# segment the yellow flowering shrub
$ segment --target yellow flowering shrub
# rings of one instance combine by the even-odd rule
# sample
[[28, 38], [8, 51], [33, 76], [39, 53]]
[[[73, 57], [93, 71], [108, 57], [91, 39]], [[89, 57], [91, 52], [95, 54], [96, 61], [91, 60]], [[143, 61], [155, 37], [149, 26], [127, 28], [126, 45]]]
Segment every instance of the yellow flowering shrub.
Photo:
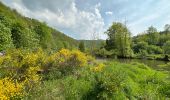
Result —
[[92, 71], [97, 72], [101, 72], [103, 69], [105, 65], [102, 63], [98, 63], [95, 67], [91, 68]]
[[[58, 71], [62, 75], [66, 75], [71, 74], [73, 73], [75, 69], [83, 67], [89, 64], [93, 59], [92, 57], [81, 52], [77, 50], [71, 50], [63, 49], [53, 54], [49, 55], [46, 53], [41, 49], [39, 49], [35, 51], [23, 51], [19, 49], [15, 49], [17, 50], [13, 50], [6, 53], [5, 56], [0, 57], [0, 72], [4, 72], [0, 74], [0, 100], [3, 99], [9, 99], [15, 97], [21, 97], [27, 95], [29, 92], [34, 91], [41, 81], [41, 77], [38, 73], [44, 74], [44, 75], [48, 76], [47, 73], [51, 71], [55, 72], [56, 76]], [[5, 78], [5, 77], [9, 77], [10, 78]]]
[[41, 67], [29, 67], [25, 73], [24, 76], [25, 80], [23, 81], [24, 85], [25, 87], [26, 85], [26, 90], [29, 91], [38, 85], [39, 85], [41, 78], [37, 73], [38, 70], [39, 72], [40, 68]]
[[41, 49], [39, 49], [34, 52], [28, 52], [23, 58], [23, 64], [30, 67], [33, 66], [42, 66], [45, 62], [46, 56], [45, 52]]
[[81, 67], [86, 65], [89, 60], [90, 56], [88, 56], [85, 54], [77, 50], [75, 50], [71, 51], [66, 49], [63, 49], [58, 52], [54, 54], [49, 57], [48, 62], [55, 62], [55, 66], [56, 65], [59, 67], [63, 67], [65, 66], [70, 67], [68, 66], [72, 67], [70, 66], [75, 67]]
[[17, 82], [17, 80], [15, 80], [15, 81], [10, 78], [2, 78], [4, 79], [0, 79], [0, 100], [8, 100], [12, 98], [22, 98], [24, 96], [23, 85], [22, 83]]
[[29, 66], [35, 66], [37, 62], [37, 60], [39, 57], [37, 54], [31, 53], [29, 54], [28, 54], [25, 56], [23, 60], [25, 61], [23, 62]]
[[[7, 97], [11, 97], [11, 95], [8, 95], [6, 94], [7, 92], [5, 91], [9, 89], [7, 89], [8, 87], [6, 86], [12, 86], [11, 89], [16, 85], [14, 89], [13, 90], [17, 89], [19, 88], [18, 86], [22, 85], [22, 88], [24, 88], [24, 91], [20, 91], [21, 93], [25, 91], [26, 92], [27, 92], [34, 88], [39, 82], [40, 84], [41, 77], [36, 73], [40, 70], [41, 70], [39, 66], [43, 65], [45, 63], [45, 59], [46, 55], [41, 49], [33, 52], [25, 52], [21, 50], [14, 50], [6, 53], [6, 55], [2, 57], [0, 57], [0, 63], [1, 65], [0, 70], [1, 74], [0, 78], [9, 77], [8, 79], [4, 78], [6, 79], [1, 80], [1, 84], [0, 84], [2, 87], [0, 87], [0, 96], [5, 93], [6, 96], [7, 95]], [[3, 88], [2, 88], [3, 86], [6, 90], [3, 90]], [[18, 80], [21, 83], [17, 83]], [[8, 90], [12, 92], [13, 94], [12, 90]], [[3, 82], [5, 81], [6, 83]], [[15, 83], [14, 81], [15, 79]], [[2, 84], [4, 85], [1, 85]], [[20, 85], [17, 85], [18, 84]]]
[[23, 52], [22, 51], [18, 49], [19, 50], [13, 50], [9, 52], [7, 52], [5, 56], [3, 56], [0, 58], [1, 60], [0, 59], [1, 67], [5, 68], [14, 67], [14, 65], [17, 69], [18, 68], [22, 66], [22, 62], [21, 64], [23, 57]]
[[61, 50], [53, 54], [49, 57], [47, 61], [52, 69], [52, 70], [56, 70], [55, 69], [60, 71], [64, 73], [68, 73], [73, 71], [73, 70], [78, 68], [81, 67], [86, 66], [90, 61], [91, 59], [92, 61], [92, 57], [85, 54], [77, 50], [71, 50], [73, 51], [66, 49], [61, 49]]

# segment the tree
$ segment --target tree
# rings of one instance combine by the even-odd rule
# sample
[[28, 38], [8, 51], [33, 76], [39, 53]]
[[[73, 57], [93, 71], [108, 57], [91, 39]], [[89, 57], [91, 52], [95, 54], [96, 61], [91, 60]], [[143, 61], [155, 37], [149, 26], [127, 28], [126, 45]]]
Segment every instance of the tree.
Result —
[[63, 46], [65, 49], [69, 49], [69, 44], [67, 42], [63, 42]]
[[91, 41], [92, 39], [91, 43], [90, 48], [91, 55], [95, 55], [96, 45], [97, 45], [96, 42], [99, 38], [98, 34], [99, 36], [99, 34], [95, 32], [94, 31], [91, 35]]
[[0, 23], [1, 23], [6, 27], [11, 28], [11, 25], [12, 21], [8, 18], [4, 16], [6, 15], [0, 14]]
[[79, 44], [79, 49], [81, 52], [85, 52], [85, 46], [83, 41], [82, 40]]
[[170, 54], [170, 41], [168, 41], [164, 44], [163, 49], [165, 54]]
[[118, 56], [121, 57], [128, 57], [132, 56], [131, 41], [131, 34], [127, 27], [125, 27], [127, 26], [123, 24], [118, 22], [114, 22], [110, 28], [105, 32], [108, 36], [108, 39], [106, 41], [106, 49], [108, 50], [112, 50], [117, 53]]
[[162, 54], [163, 52], [163, 50], [158, 46], [153, 45], [149, 45], [147, 48], [148, 55], [149, 54]]
[[0, 22], [0, 51], [4, 50], [13, 46], [12, 43], [11, 34], [10, 29], [6, 27], [2, 24]]
[[134, 43], [133, 49], [134, 53], [139, 53], [143, 50], [147, 50], [148, 44], [148, 43], [142, 41], [140, 42], [139, 42], [135, 44]]
[[164, 27], [164, 30], [166, 34], [170, 33], [170, 25], [168, 24], [167, 23]]
[[150, 26], [147, 31], [148, 34], [151, 34], [157, 32], [157, 29], [155, 27], [151, 26]]
[[51, 32], [52, 34], [52, 30], [44, 23], [38, 23], [40, 24], [36, 25], [34, 29], [35, 31], [39, 36], [40, 44], [42, 47], [43, 48], [47, 49], [45, 48], [51, 48], [53, 44], [52, 36]]
[[30, 29], [29, 29], [25, 27], [24, 28], [24, 24], [18, 23], [17, 23], [13, 25], [11, 31], [13, 42], [15, 47], [18, 48], [32, 48], [36, 47], [35, 48], [37, 47], [39, 43], [38, 36], [36, 36], [36, 33]]
[[148, 40], [148, 44], [150, 45], [154, 45], [158, 44], [159, 40], [159, 33], [158, 33], [156, 28], [152, 26], [150, 26], [147, 31], [149, 37]]

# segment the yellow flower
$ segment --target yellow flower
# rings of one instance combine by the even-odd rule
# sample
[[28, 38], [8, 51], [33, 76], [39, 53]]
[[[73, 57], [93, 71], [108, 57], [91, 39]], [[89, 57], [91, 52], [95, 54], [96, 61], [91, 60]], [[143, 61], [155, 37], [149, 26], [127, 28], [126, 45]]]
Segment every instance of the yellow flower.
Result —
[[22, 97], [24, 95], [23, 90], [23, 84], [16, 81], [14, 81], [11, 79], [7, 77], [8, 78], [1, 79], [0, 82], [0, 99], [3, 100], [8, 100], [13, 97]]
[[97, 72], [101, 72], [103, 69], [105, 65], [102, 63], [100, 63], [95, 66], [96, 67], [91, 68], [91, 70]]

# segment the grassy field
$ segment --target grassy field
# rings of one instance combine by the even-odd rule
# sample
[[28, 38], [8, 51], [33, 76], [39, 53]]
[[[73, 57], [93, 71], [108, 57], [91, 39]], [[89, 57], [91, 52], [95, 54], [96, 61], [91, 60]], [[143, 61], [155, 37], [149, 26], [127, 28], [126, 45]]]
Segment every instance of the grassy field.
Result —
[[123, 64], [116, 62], [107, 62], [107, 63], [100, 65], [97, 67], [87, 66], [79, 70], [75, 71], [75, 73], [71, 75], [66, 76], [59, 78], [54, 78], [50, 80], [43, 81], [41, 85], [28, 97], [25, 99], [34, 99], [43, 100], [41, 99], [47, 100], [49, 99], [54, 100], [58, 99], [59, 100], [100, 100], [106, 99], [105, 100], [111, 99], [116, 100], [122, 100], [129, 99], [131, 100], [136, 99], [143, 100], [168, 99], [170, 96], [170, 87], [169, 76], [167, 73], [156, 71], [143, 64], [137, 63]]
[[170, 98], [170, 87], [169, 72], [155, 70], [149, 67], [144, 64], [135, 62], [126, 63], [122, 63], [114, 61], [109, 61], [101, 62], [97, 61], [92, 57], [79, 51], [75, 50], [71, 50], [63, 49], [55, 53], [49, 54], [40, 49], [39, 50], [30, 52], [31, 51], [17, 50], [8, 51], [5, 55], [0, 57], [0, 98], [3, 100], [14, 99], [37, 100], [99, 100], [111, 100], [109, 99], [118, 100], [124, 100], [128, 99], [133, 100], [133, 99], [146, 100], [154, 100], [160, 99], [162, 100]]

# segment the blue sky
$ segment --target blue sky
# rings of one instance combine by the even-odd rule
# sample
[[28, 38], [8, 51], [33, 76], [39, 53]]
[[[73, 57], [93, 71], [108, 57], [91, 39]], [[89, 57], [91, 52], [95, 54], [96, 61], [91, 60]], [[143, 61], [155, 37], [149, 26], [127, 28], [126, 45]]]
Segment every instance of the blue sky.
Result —
[[57, 29], [74, 38], [79, 39], [94, 39], [93, 35], [95, 34], [96, 38], [106, 39], [108, 37], [107, 36], [103, 34], [108, 28], [112, 23], [116, 21], [124, 23], [126, 21], [127, 25], [131, 32], [133, 36], [141, 33], [145, 31], [148, 27], [152, 25], [158, 29], [159, 31], [163, 30], [165, 24], [170, 24], [170, 0], [0, 0], [1, 1], [8, 6], [15, 9], [19, 12], [25, 16], [37, 19], [41, 21], [44, 21], [49, 25]]

